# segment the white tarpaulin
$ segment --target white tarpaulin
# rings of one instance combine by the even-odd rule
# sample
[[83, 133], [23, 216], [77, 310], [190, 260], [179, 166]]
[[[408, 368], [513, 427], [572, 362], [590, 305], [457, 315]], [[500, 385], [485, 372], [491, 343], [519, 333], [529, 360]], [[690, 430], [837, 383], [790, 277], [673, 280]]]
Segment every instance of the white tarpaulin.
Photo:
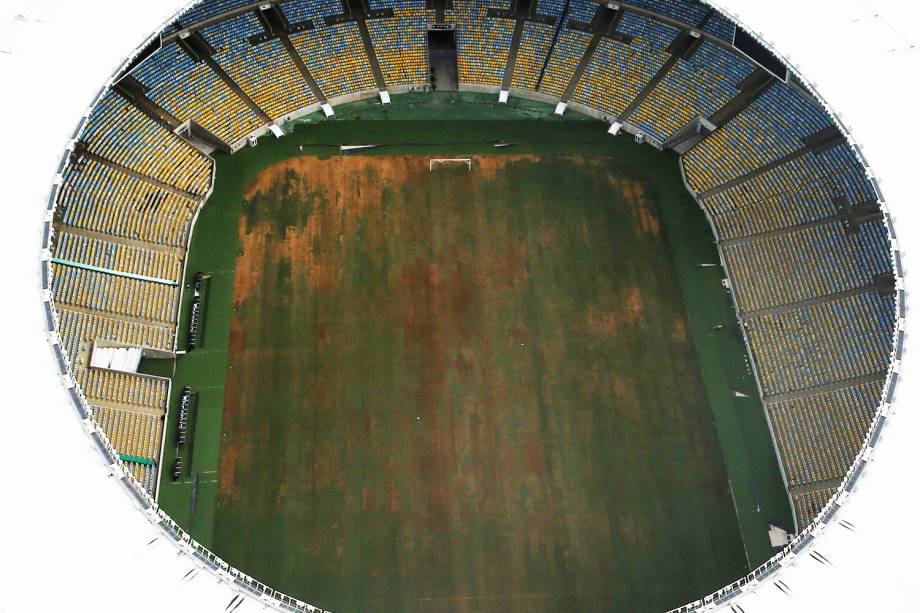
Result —
[[92, 353], [90, 361], [90, 366], [96, 368], [101, 368], [133, 373], [137, 371], [142, 355], [142, 349], [138, 347], [105, 347], [95, 346]]

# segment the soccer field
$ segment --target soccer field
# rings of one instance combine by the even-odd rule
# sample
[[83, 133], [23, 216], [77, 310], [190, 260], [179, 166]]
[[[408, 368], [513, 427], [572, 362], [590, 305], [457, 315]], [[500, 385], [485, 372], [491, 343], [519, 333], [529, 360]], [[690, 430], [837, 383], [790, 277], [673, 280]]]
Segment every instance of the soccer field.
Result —
[[717, 569], [745, 570], [743, 552], [685, 314], [660, 234], [656, 206], [643, 184], [620, 174], [611, 159], [479, 157], [473, 170], [447, 166], [428, 173], [428, 157], [300, 158], [266, 169], [247, 189], [236, 272], [219, 484], [215, 547], [241, 566], [329, 607], [345, 610], [531, 610], [565, 605], [584, 611], [643, 601], [617, 587], [697, 573], [682, 560], [681, 552]]
[[[354, 121], [320, 126], [304, 152], [292, 142], [218, 159], [218, 185], [195, 230], [188, 269], [210, 273], [206, 344], [178, 362], [174, 382], [199, 391], [191, 468], [179, 483], [163, 482], [160, 503], [222, 558], [278, 589], [335, 611], [531, 611], [557, 606], [579, 611], [655, 611], [680, 604], [737, 577], [770, 554], [765, 522], [789, 516], [762, 412], [756, 399], [732, 397], [731, 389], [756, 394], [718, 272], [695, 266], [716, 257], [699, 210], [673, 186], [676, 158], [637, 146], [594, 142], [575, 126], [548, 123], [538, 131], [550, 144], [525, 144], [504, 154], [464, 141], [499, 129], [516, 136], [536, 131], [497, 122], [430, 145], [432, 131], [416, 128], [429, 144], [352, 157], [330, 156], [319, 145], [380, 134], [395, 123]], [[442, 155], [473, 157], [472, 169], [445, 166], [429, 172], [428, 159]], [[651, 158], [667, 165], [666, 178], [640, 171]], [[728, 324], [728, 330], [712, 332], [712, 323]]]

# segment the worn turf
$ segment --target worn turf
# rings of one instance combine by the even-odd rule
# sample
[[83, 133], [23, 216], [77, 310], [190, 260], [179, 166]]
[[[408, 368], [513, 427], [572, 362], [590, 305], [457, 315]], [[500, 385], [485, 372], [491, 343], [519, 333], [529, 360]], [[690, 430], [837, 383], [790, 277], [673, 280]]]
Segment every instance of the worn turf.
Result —
[[293, 159], [265, 170], [247, 187], [236, 268], [214, 546], [227, 559], [282, 590], [307, 597], [316, 605], [344, 611], [530, 611], [560, 606], [580, 611], [655, 609], [677, 604], [718, 580], [726, 582], [747, 568], [719, 448], [680, 292], [660, 232], [656, 201], [645, 182], [629, 177], [610, 158], [479, 157], [472, 171], [451, 166], [429, 173], [426, 156]]
[[[187, 283], [196, 270], [211, 274], [204, 346], [176, 361], [173, 390], [189, 385], [199, 392], [192, 446], [178, 449], [174, 446], [178, 393], [171, 397], [159, 504], [200, 541], [244, 570], [275, 587], [337, 612], [379, 610], [376, 596], [392, 604], [392, 610], [538, 610], [546, 605], [545, 599], [497, 598], [503, 594], [484, 590], [487, 571], [505, 595], [544, 572], [550, 579], [539, 579], [539, 586], [569, 610], [659, 611], [691, 600], [737, 577], [772, 554], [767, 537], [767, 522], [791, 523], [791, 515], [756, 388], [744, 355], [744, 348], [729, 297], [721, 288], [721, 268], [699, 266], [700, 263], [718, 263], [712, 235], [698, 207], [684, 190], [674, 155], [605, 135], [606, 125], [590, 120], [564, 120], [552, 117], [552, 107], [496, 105], [489, 96], [397, 95], [387, 108], [364, 103], [337, 107], [338, 121], [301, 124], [294, 133], [279, 140], [264, 137], [257, 148], [243, 150], [232, 156], [217, 155], [217, 184], [199, 218], [189, 252]], [[603, 534], [601, 528], [584, 528], [564, 535], [574, 546], [539, 555], [526, 554], [525, 573], [517, 573], [521, 559], [530, 549], [515, 550], [518, 558], [486, 559], [490, 563], [483, 568], [474, 565], [474, 556], [489, 553], [485, 546], [506, 533], [497, 521], [488, 523], [473, 550], [471, 544], [463, 551], [456, 545], [449, 550], [442, 545], [435, 552], [439, 560], [431, 563], [432, 573], [451, 575], [440, 584], [457, 586], [457, 581], [478, 582], [470, 593], [453, 596], [451, 600], [420, 600], [426, 584], [422, 573], [408, 586], [394, 579], [391, 586], [380, 577], [374, 578], [370, 560], [388, 559], [388, 548], [404, 545], [387, 531], [389, 540], [370, 538], [384, 529], [368, 529], [364, 544], [368, 554], [342, 553], [350, 556], [348, 565], [336, 557], [315, 561], [309, 552], [286, 545], [304, 541], [298, 521], [343, 522], [350, 517], [346, 539], [354, 547], [362, 546], [354, 511], [345, 512], [341, 500], [357, 491], [346, 488], [338, 496], [323, 495], [284, 505], [274, 482], [282, 453], [277, 445], [303, 448], [311, 441], [291, 435], [278, 434], [278, 445], [262, 433], [253, 452], [267, 458], [264, 474], [253, 474], [250, 486], [263, 488], [270, 501], [254, 501], [248, 516], [234, 504], [218, 502], [218, 462], [222, 473], [230, 441], [239, 441], [227, 428], [231, 424], [229, 399], [224, 391], [242, 371], [236, 361], [228, 362], [231, 320], [239, 320], [241, 311], [234, 312], [234, 281], [238, 264], [252, 255], [252, 249], [242, 249], [248, 222], [255, 222], [259, 212], [252, 208], [255, 197], [242, 207], [246, 187], [263, 180], [263, 171], [281, 162], [326, 156], [328, 161], [338, 159], [338, 143], [381, 143], [380, 149], [361, 152], [366, 161], [411, 156], [425, 159], [439, 155], [535, 157], [541, 165], [565, 155], [569, 163], [579, 159], [578, 181], [562, 177], [539, 188], [545, 173], [530, 179], [538, 182], [532, 185], [523, 181], [501, 192], [522, 200], [539, 191], [557, 193], [564, 186], [562, 197], [585, 186], [591, 191], [605, 180], [606, 174], [583, 179], [599, 171], [585, 159], [603, 159], [618, 181], [643, 186], [646, 209], [659, 223], [660, 234], [647, 248], [657, 253], [662, 266], [659, 282], [675, 291], [673, 310], [684, 313], [693, 347], [687, 364], [695, 364], [705, 395], [702, 406], [684, 402], [681, 411], [699, 411], [702, 422], [708, 422], [708, 443], [702, 450], [677, 448], [671, 423], [646, 434], [644, 454], [664, 453], [674, 465], [665, 465], [666, 458], [650, 469], [656, 475], [676, 476], [689, 469], [681, 465], [710, 454], [708, 463], [698, 466], [698, 472], [706, 473], [735, 516], [728, 518], [705, 510], [705, 504], [717, 504], [718, 495], [678, 484], [685, 494], [673, 496], [660, 485], [667, 477], [643, 482], [641, 474], [597, 472], [585, 479], [631, 479], [646, 501], [632, 502], [630, 496], [640, 498], [639, 491], [619, 493], [623, 506], [635, 504], [639, 515], [666, 508], [679, 522], [656, 526], [657, 538], [649, 549], [627, 557], [615, 554], [605, 558], [604, 546], [610, 550], [629, 547], [627, 540], [621, 545], [585, 541], [592, 531]], [[550, 532], [574, 520], [586, 525], [575, 500], [553, 500], [557, 506], [539, 510], [539, 518], [553, 512], [542, 525]], [[167, 471], [174, 457], [195, 449], [179, 482], [170, 481]], [[538, 225], [530, 218], [548, 205], [539, 201], [518, 203], [524, 209], [516, 219], [525, 221], [528, 228]], [[572, 467], [588, 465], [592, 450], [579, 446], [566, 457]], [[477, 184], [476, 189], [497, 189], [497, 181], [505, 181], [498, 159], [491, 163], [490, 184]], [[649, 318], [654, 287], [641, 294], [646, 326], [659, 326], [662, 323]], [[264, 421], [276, 412], [280, 396], [266, 395], [259, 418]], [[573, 555], [581, 555], [586, 560], [592, 550], [602, 556], [588, 570], [579, 568]], [[658, 386], [673, 385], [673, 375], [655, 359], [653, 366], [666, 376], [658, 376]], [[596, 205], [619, 207], [609, 189], [595, 196]], [[502, 510], [509, 514], [508, 498], [489, 502], [490, 519]], [[608, 421], [607, 428], [624, 432], [645, 422]], [[623, 462], [625, 458], [608, 445], [604, 467]], [[405, 553], [382, 572], [398, 574], [410, 555]], [[188, 318], [188, 292], [180, 314], [180, 346]], [[590, 260], [602, 258], [591, 246], [580, 243], [572, 254], [587, 253]], [[278, 221], [292, 228], [305, 228], [298, 213]], [[627, 233], [632, 228], [627, 215], [608, 231]], [[487, 374], [491, 382], [519, 371], [498, 368]], [[340, 384], [346, 374], [340, 374], [336, 393], [352, 399], [358, 390], [346, 390]], [[367, 472], [346, 471], [357, 483], [372, 478]], [[493, 149], [492, 142], [499, 138], [515, 145], [508, 149]], [[478, 198], [474, 207], [511, 206]], [[586, 430], [561, 435], [565, 442], [586, 436]], [[603, 262], [605, 266], [645, 267], [643, 263]], [[592, 300], [612, 300], [613, 289], [591, 296]], [[596, 243], [606, 231], [591, 225], [590, 233]], [[555, 570], [547, 570], [545, 559], [563, 559]], [[541, 326], [551, 336], [568, 339], [549, 325]], [[310, 541], [310, 546], [330, 548], [330, 540]], [[591, 218], [586, 204], [572, 213]], [[278, 275], [257, 282], [270, 289]], [[539, 499], [542, 495], [536, 486], [521, 482]], [[382, 315], [369, 312], [358, 324]], [[515, 527], [508, 535], [525, 533], [525, 528]], [[570, 362], [573, 367], [591, 356], [583, 356]], [[326, 433], [346, 424], [329, 424]], [[466, 571], [457, 559], [468, 558]], [[601, 579], [601, 567], [612, 571]], [[608, 511], [593, 508], [595, 517]], [[711, 552], [721, 549], [723, 553], [714, 559]], [[536, 348], [525, 342], [526, 354]], [[270, 424], [252, 427], [252, 434]], [[626, 250], [624, 245], [616, 244], [617, 253]], [[514, 172], [524, 172], [516, 160]], [[650, 454], [641, 461], [655, 462]], [[444, 488], [457, 483], [447, 479]], [[555, 385], [565, 385], [557, 375]], [[452, 403], [455, 386], [448, 393]], [[370, 448], [366, 454], [383, 453]], [[284, 315], [284, 303], [276, 314]], [[471, 267], [476, 262], [463, 259]]]

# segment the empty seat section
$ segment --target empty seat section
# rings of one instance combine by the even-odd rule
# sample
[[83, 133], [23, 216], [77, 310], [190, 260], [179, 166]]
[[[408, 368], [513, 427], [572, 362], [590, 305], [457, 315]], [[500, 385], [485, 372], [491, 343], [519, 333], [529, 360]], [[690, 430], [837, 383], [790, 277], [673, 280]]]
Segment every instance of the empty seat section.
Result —
[[571, 79], [591, 40], [591, 35], [583, 32], [567, 29], [563, 26], [556, 43], [552, 48], [539, 89], [542, 93], [556, 97], [562, 97], [568, 84]]
[[693, 26], [698, 25], [710, 10], [709, 7], [704, 4], [687, 0], [631, 0], [627, 3], [637, 7], [658, 13], [667, 17], [684, 23]]
[[878, 381], [767, 405], [767, 409], [785, 470], [788, 484], [793, 488], [823, 481], [842, 479], [859, 452], [880, 400], [883, 381]]
[[340, 15], [344, 13], [344, 9], [342, 4], [342, 0], [293, 0], [278, 5], [284, 15], [290, 23], [298, 23], [306, 21], [313, 21], [315, 26], [320, 26], [323, 22], [323, 17], [328, 17], [332, 15]]
[[364, 50], [357, 24], [352, 21], [330, 26], [325, 26], [318, 16], [313, 19], [316, 28], [291, 35], [291, 40], [322, 92], [329, 98], [341, 95], [376, 90], [376, 83]]
[[[561, 18], [568, 0], [537, 0], [536, 2], [538, 14], [559, 18]], [[557, 24], [562, 22], [557, 22]]]
[[344, 13], [342, 0], [293, 0], [278, 5], [281, 9], [288, 21], [293, 24], [308, 21], [313, 21], [315, 27], [323, 26], [323, 17], [335, 15], [340, 15]]
[[155, 460], [159, 455], [163, 421], [161, 416], [144, 413], [138, 413], [127, 410], [95, 406], [93, 412], [96, 423], [102, 428], [109, 440], [120, 454]]
[[712, 16], [701, 29], [728, 42], [734, 42], [735, 30], [735, 25], [728, 18], [715, 11]]
[[821, 512], [831, 497], [836, 491], [837, 487], [829, 487], [801, 493], [793, 495], [793, 503], [796, 515], [800, 526], [805, 526]]
[[147, 96], [182, 121], [192, 120], [222, 140], [231, 143], [245, 136], [263, 123], [250, 109], [216, 74], [204, 61], [196, 62], [175, 43], [169, 43], [132, 70], [132, 75], [148, 88]]
[[188, 27], [205, 20], [242, 7], [248, 5], [253, 4], [253, 0], [206, 0], [191, 7], [180, 15], [178, 19], [183, 27]]
[[540, 75], [552, 45], [555, 27], [542, 23], [527, 21], [523, 27], [521, 40], [517, 55], [511, 85], [512, 87], [536, 91]]
[[458, 76], [460, 83], [500, 86], [502, 82], [515, 24], [513, 19], [489, 17], [487, 13], [490, 8], [508, 9], [509, 3], [501, 0], [455, 0], [454, 5], [458, 42]]
[[801, 228], [795, 231], [753, 238], [749, 241], [723, 245], [723, 252], [728, 267], [732, 274], [736, 299], [742, 311], [756, 310], [795, 302], [862, 287], [873, 283], [877, 275], [891, 270], [887, 232], [882, 220], [861, 224], [856, 232], [846, 233], [841, 222]]
[[78, 372], [81, 386], [87, 399], [91, 405], [156, 416], [165, 414], [168, 389], [168, 379], [94, 368]]
[[558, 18], [554, 28], [555, 44], [549, 43], [551, 47], [549, 60], [544, 63], [545, 67], [542, 80], [539, 85], [539, 91], [548, 95], [561, 98], [590, 42], [593, 35], [582, 31], [572, 29], [572, 22], [579, 24], [589, 24], [598, 10], [598, 5], [588, 0], [540, 0], [538, 4], [538, 12]]
[[705, 198], [703, 203], [715, 225], [718, 236], [723, 239], [742, 237], [824, 219], [840, 212], [836, 202], [840, 197], [849, 205], [877, 202], [874, 190], [855, 154], [848, 144], [844, 143], [817, 155], [808, 153], [739, 184]]
[[179, 287], [149, 282], [56, 264], [52, 266], [53, 275], [52, 286], [56, 302], [108, 314], [133, 318], [166, 324], [175, 324], [179, 295]]
[[73, 367], [77, 369], [84, 369], [88, 367], [88, 355], [95, 341], [108, 341], [132, 346], [145, 347], [166, 351], [172, 351], [175, 328], [171, 325], [153, 322], [128, 321], [107, 316], [103, 313], [89, 313], [82, 310], [71, 310], [66, 304], [56, 303], [58, 318], [58, 329], [61, 345], [67, 354]]
[[130, 409], [92, 406], [93, 420], [106, 436], [119, 455], [155, 462], [151, 464], [141, 461], [125, 461], [125, 466], [148, 493], [154, 494], [158, 475], [159, 455], [163, 432], [163, 416], [135, 412]]
[[426, 4], [426, 0], [369, 0], [370, 7], [372, 10], [397, 9], [425, 9]]
[[140, 275], [179, 282], [182, 274], [182, 258], [174, 251], [143, 248], [139, 246], [125, 245], [95, 238], [86, 237], [65, 232], [61, 232], [55, 236], [53, 252], [54, 257], [69, 261], [122, 272]]
[[157, 466], [153, 466], [128, 462], [127, 464], [133, 476], [149, 494], [153, 495], [155, 492], [156, 484], [158, 477], [158, 470]]
[[[394, 8], [392, 17], [367, 20], [367, 26], [385, 83], [389, 86], [427, 84], [429, 80], [427, 37], [428, 14], [422, 2], [422, 7]], [[394, 0], [389, 0], [394, 4], [399, 4]]]
[[[870, 287], [880, 274], [892, 271], [888, 232], [881, 218], [869, 222], [878, 198], [857, 155], [845, 141], [821, 152], [801, 152], [804, 138], [833, 124], [816, 100], [793, 84], [776, 84], [728, 124], [707, 137], [682, 157], [688, 183], [698, 194], [733, 181], [733, 185], [704, 194], [700, 201], [714, 226], [755, 363], [777, 445], [791, 489], [793, 505], [799, 525], [805, 525], [823, 508], [860, 448], [877, 407], [891, 355], [896, 316], [894, 296]], [[799, 154], [757, 176], [743, 176], [792, 152]], [[831, 296], [849, 290], [860, 292], [853, 295]], [[849, 206], [868, 206], [853, 212]]]
[[824, 174], [832, 176], [836, 179], [835, 185], [836, 195], [843, 197], [848, 204], [853, 205], [869, 202], [873, 203], [877, 202], [877, 195], [863, 165], [850, 145], [844, 142], [816, 155], [818, 165]]
[[589, 0], [568, 0], [567, 12], [564, 15], [567, 20], [573, 20], [578, 23], [587, 24], [591, 23], [598, 10], [598, 4]]
[[185, 246], [191, 221], [199, 201], [181, 196], [89, 159], [83, 158], [67, 167], [57, 198], [56, 220], [60, 223], [89, 230], [164, 245]]
[[684, 155], [684, 167], [689, 186], [698, 193], [721, 185], [766, 165], [802, 147], [804, 138], [832, 125], [830, 117], [810, 94], [796, 85], [776, 81], [762, 95], [736, 117], [692, 148]]
[[576, 101], [615, 117], [622, 113], [667, 60], [670, 55], [666, 50], [680, 32], [676, 29], [660, 22], [627, 11], [620, 21], [617, 30], [631, 38], [631, 43], [626, 43], [606, 38], [602, 39], [577, 86], [573, 98]]
[[211, 160], [179, 137], [164, 128], [113, 91], [109, 89], [93, 108], [80, 135], [80, 140], [93, 153], [179, 189], [202, 197], [210, 187], [212, 168]]
[[694, 118], [710, 116], [738, 93], [738, 86], [754, 69], [754, 65], [741, 56], [708, 41], [703, 41], [688, 59], [679, 59], [630, 117], [628, 121], [646, 133], [663, 142]]
[[[573, 99], [614, 118], [629, 105], [634, 96], [621, 85], [632, 76], [626, 73], [633, 69], [629, 62], [630, 54], [628, 45], [605, 38], [601, 40], [576, 87]], [[637, 81], [642, 77], [637, 76], [632, 80]]]
[[276, 120], [286, 115], [316, 102], [315, 98], [280, 40], [274, 38], [252, 45], [246, 38], [263, 32], [262, 26], [255, 14], [251, 12], [243, 14], [204, 28], [202, 32], [205, 38], [216, 50], [214, 58], [233, 80], [263, 111]]
[[748, 318], [744, 323], [758, 369], [764, 394], [768, 396], [837, 382], [860, 376], [877, 375], [886, 371], [890, 357], [895, 320], [894, 297], [872, 292], [777, 313], [769, 313]]

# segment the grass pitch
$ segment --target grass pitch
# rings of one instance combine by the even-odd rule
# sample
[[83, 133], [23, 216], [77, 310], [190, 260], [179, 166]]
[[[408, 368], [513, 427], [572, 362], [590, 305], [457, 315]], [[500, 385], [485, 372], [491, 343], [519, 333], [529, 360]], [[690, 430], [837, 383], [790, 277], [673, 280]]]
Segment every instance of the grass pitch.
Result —
[[566, 606], [580, 611], [639, 608], [664, 601], [641, 586], [666, 583], [695, 585], [698, 577], [747, 569], [688, 323], [660, 231], [657, 209], [647, 185], [619, 172], [611, 159], [480, 157], [472, 171], [455, 167], [428, 172], [427, 156], [300, 158], [268, 168], [249, 186], [240, 225], [241, 254], [236, 266], [219, 485], [215, 546], [226, 558], [284, 590], [307, 595], [321, 606], [347, 611], [405, 610], [527, 610]]
[[[179, 484], [163, 479], [159, 502], [174, 518], [225, 559], [276, 588], [335, 611], [530, 611], [556, 605], [579, 611], [661, 611], [721, 586], [770, 556], [766, 521], [792, 521], [772, 446], [719, 269], [697, 267], [718, 260], [706, 222], [680, 183], [675, 156], [607, 136], [594, 121], [405, 121], [425, 109], [426, 99], [408, 96], [385, 108], [389, 121], [373, 121], [373, 107], [353, 105], [354, 120], [319, 124], [218, 160], [217, 187], [201, 214], [190, 249], [188, 276], [200, 269], [212, 274], [205, 346], [178, 361], [173, 386], [189, 385], [200, 392], [192, 462]], [[482, 156], [474, 170], [444, 168], [427, 174], [428, 156]], [[336, 143], [378, 142], [388, 147], [357, 158], [328, 157]], [[173, 405], [163, 466], [175, 456]], [[497, 137], [517, 145], [497, 152], [489, 143]], [[479, 100], [466, 114], [478, 117], [490, 107]], [[445, 99], [436, 114], [463, 100]], [[524, 112], [493, 105], [496, 113]]]

